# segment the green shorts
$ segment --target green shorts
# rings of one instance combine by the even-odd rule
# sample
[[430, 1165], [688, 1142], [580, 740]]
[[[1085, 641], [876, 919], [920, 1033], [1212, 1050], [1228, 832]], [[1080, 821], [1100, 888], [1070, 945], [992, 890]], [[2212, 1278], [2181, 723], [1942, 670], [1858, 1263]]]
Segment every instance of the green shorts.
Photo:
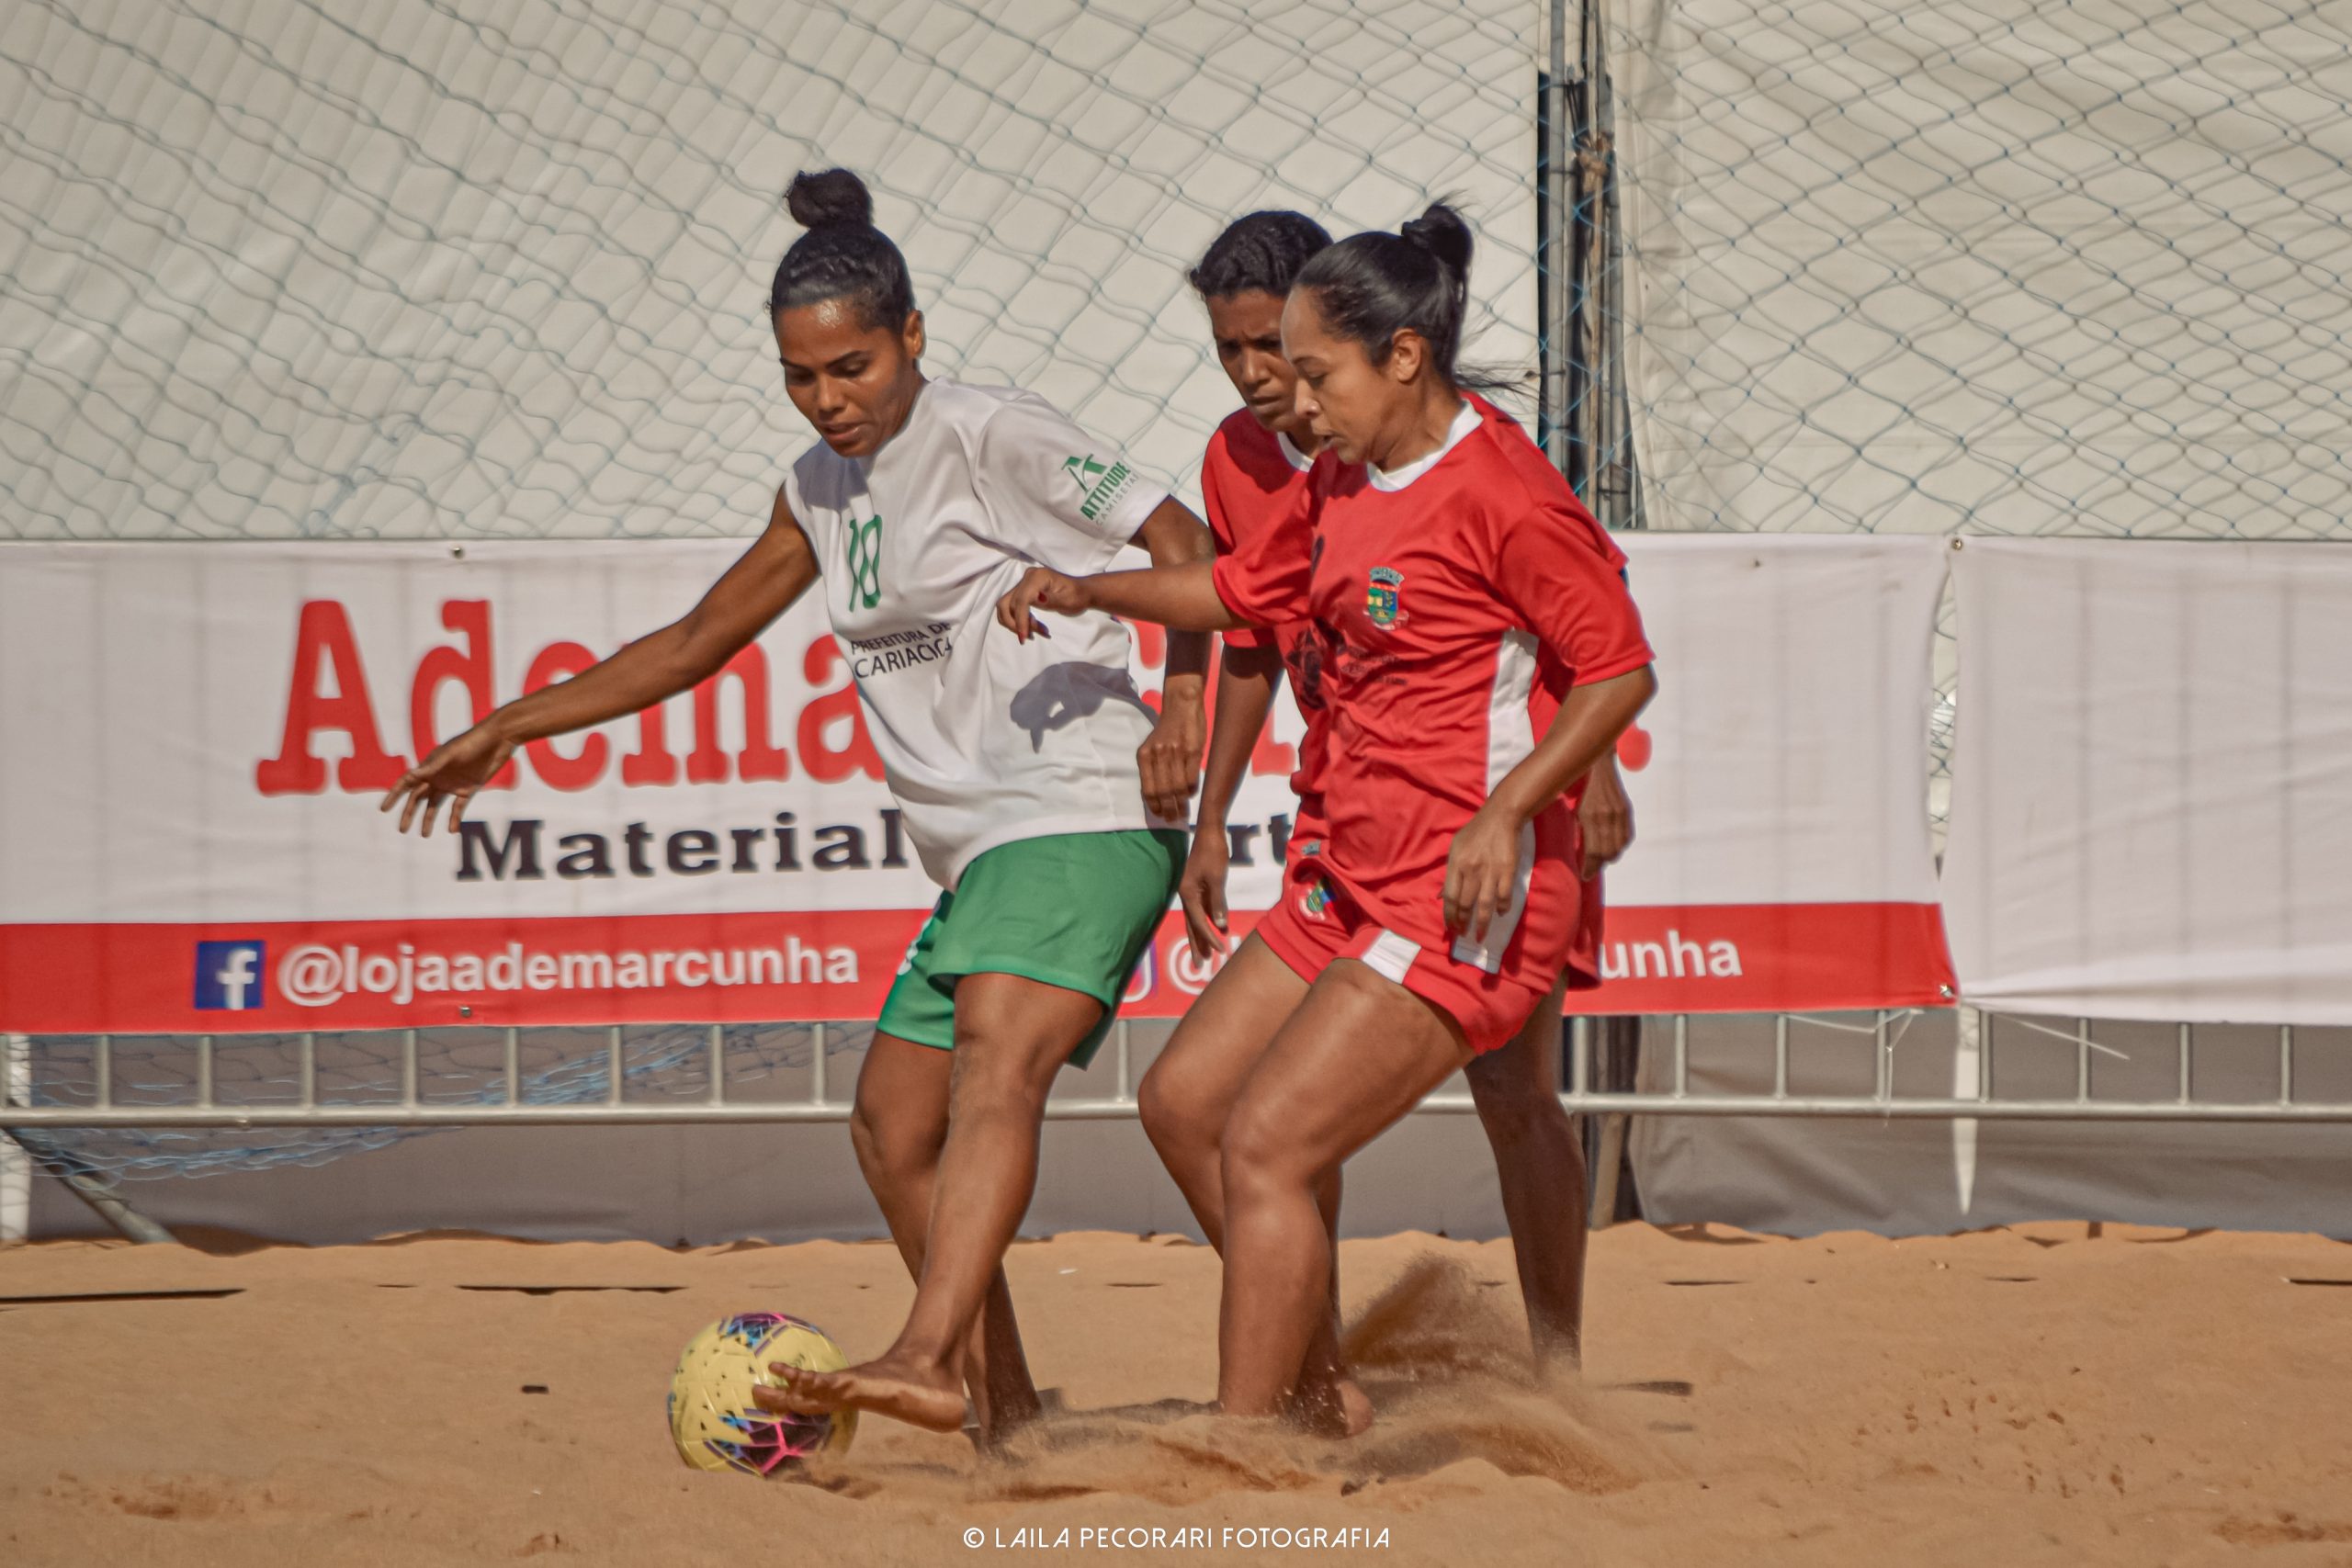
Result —
[[1101, 1022], [1068, 1059], [1083, 1069], [1111, 1032], [1122, 996], [1166, 913], [1187, 854], [1186, 836], [1170, 829], [1058, 834], [1018, 840], [987, 851], [967, 865], [955, 892], [943, 894], [917, 937], [880, 1012], [876, 1031], [942, 1050], [955, 1047], [955, 987], [966, 975], [1001, 972], [1091, 995], [1105, 1007]]

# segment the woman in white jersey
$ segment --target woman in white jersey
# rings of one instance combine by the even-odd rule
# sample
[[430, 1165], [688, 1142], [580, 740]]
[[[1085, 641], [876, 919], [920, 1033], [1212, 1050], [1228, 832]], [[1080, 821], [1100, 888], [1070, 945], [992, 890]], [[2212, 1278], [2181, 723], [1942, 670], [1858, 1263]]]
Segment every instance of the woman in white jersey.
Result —
[[822, 438], [786, 473], [766, 531], [688, 615], [576, 677], [513, 702], [420, 762], [385, 800], [428, 832], [444, 801], [449, 823], [519, 745], [632, 714], [707, 679], [819, 580], [834, 633], [852, 650], [862, 705], [910, 841], [943, 893], [885, 1004], [859, 1081], [852, 1126], [858, 1159], [920, 1290], [905, 1330], [885, 1357], [825, 1381], [824, 1395], [947, 1431], [964, 1421], [966, 1380], [986, 1438], [1036, 1411], [1000, 1264], [1034, 1190], [1043, 1104], [1057, 1069], [1087, 1063], [1107, 1032], [1127, 979], [1167, 908], [1186, 850], [1181, 824], [1202, 750], [1204, 637], [1170, 637], [1162, 715], [1156, 720], [1131, 682], [1126, 629], [1106, 615], [1057, 623], [1053, 640], [1026, 646], [989, 631], [996, 602], [1036, 562], [1075, 574], [1100, 572], [1132, 541], [1160, 565], [1208, 560], [1212, 540], [1198, 519], [1035, 395], [925, 378], [923, 326], [902, 255], [871, 223], [871, 197], [855, 175], [838, 170], [796, 177], [786, 200], [806, 228], [776, 273], [770, 305], [790, 397]]

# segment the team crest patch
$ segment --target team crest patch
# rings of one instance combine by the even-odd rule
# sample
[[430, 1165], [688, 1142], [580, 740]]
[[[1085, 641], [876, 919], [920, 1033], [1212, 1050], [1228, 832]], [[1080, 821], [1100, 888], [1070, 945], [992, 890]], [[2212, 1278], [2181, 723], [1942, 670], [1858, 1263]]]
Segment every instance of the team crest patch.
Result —
[[1385, 629], [1395, 626], [1401, 621], [1400, 599], [1403, 578], [1400, 572], [1386, 567], [1374, 567], [1370, 570], [1366, 598], [1366, 615], [1375, 626]]
[[1334, 900], [1336, 894], [1329, 879], [1317, 878], [1306, 888], [1302, 895], [1299, 906], [1303, 914], [1311, 919], [1320, 919]]

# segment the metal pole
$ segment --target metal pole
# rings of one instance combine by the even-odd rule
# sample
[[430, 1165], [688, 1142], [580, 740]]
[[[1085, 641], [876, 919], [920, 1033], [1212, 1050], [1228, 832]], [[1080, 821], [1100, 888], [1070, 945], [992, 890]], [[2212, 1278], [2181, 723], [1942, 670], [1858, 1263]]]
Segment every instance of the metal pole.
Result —
[[1569, 68], [1567, 0], [1552, 0], [1549, 7], [1548, 67], [1545, 86], [1545, 130], [1544, 192], [1547, 225], [1538, 238], [1539, 286], [1544, 291], [1544, 313], [1549, 329], [1541, 346], [1544, 441], [1547, 458], [1566, 476], [1570, 469], [1570, 373], [1573, 296], [1570, 234], [1573, 231], [1572, 202]]
[[[1956, 1009], [1952, 1080], [1954, 1099], [1985, 1100], [1989, 1086], [1987, 1018], [1965, 1003]], [[1952, 1150], [1957, 1194], [1962, 1213], [1972, 1213], [1978, 1164], [1979, 1123], [1973, 1117], [1955, 1119], [1952, 1124]]]
[[1891, 1101], [1893, 1095], [1891, 1063], [1891, 1047], [1888, 1036], [1888, 1015], [1883, 1009], [1874, 1012], [1872, 1033], [1874, 1050], [1876, 1082], [1875, 1098], [1883, 1104]]
[[1588, 500], [1599, 522], [1612, 531], [1642, 528], [1630, 426], [1630, 401], [1624, 371], [1623, 248], [1618, 195], [1612, 83], [1607, 62], [1606, 0], [1586, 0], [1588, 97], [1591, 100], [1590, 140], [1583, 152], [1595, 165], [1597, 271], [1592, 286], [1597, 310], [1595, 347], [1600, 363], [1596, 419], [1598, 436]]
[[[29, 1152], [11, 1139], [0, 1138], [0, 1246], [28, 1240], [33, 1164]], [[0, 1033], [0, 1104], [30, 1104], [31, 1098], [30, 1039], [23, 1033]]]
[[1592, 1173], [1589, 1230], [1601, 1230], [1613, 1224], [1618, 1204], [1620, 1169], [1623, 1162], [1629, 1117], [1613, 1113], [1602, 1117], [1596, 1171]]
[[829, 1096], [828, 1066], [828, 1024], [822, 1021], [811, 1023], [811, 1061], [810, 1093], [811, 1104], [821, 1106], [827, 1103]]

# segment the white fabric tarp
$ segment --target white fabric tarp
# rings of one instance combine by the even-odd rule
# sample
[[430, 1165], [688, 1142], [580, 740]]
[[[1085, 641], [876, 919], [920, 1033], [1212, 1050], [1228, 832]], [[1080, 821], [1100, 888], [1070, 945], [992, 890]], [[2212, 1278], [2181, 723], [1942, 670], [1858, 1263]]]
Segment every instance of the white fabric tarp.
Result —
[[1952, 822], [1944, 871], [1945, 912], [1966, 999], [1993, 1010], [2126, 1019], [2301, 1023], [2352, 1023], [2352, 548], [2333, 545], [1973, 539], [1956, 557], [1962, 677]]

